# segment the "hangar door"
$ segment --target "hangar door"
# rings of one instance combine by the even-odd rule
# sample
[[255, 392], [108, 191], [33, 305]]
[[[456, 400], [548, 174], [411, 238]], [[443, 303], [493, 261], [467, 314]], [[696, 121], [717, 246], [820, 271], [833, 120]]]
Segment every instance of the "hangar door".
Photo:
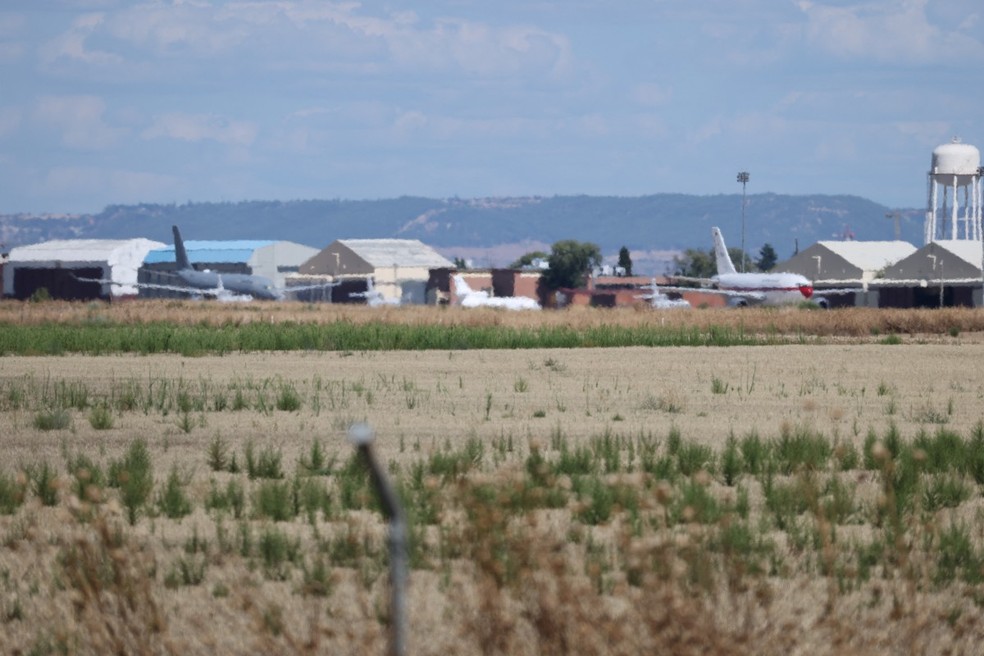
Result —
[[73, 269], [30, 268], [18, 267], [13, 270], [14, 282], [13, 286], [14, 298], [27, 301], [38, 289], [46, 288], [51, 298], [66, 300], [89, 300], [101, 298], [102, 284], [92, 282], [81, 282], [72, 276], [100, 279], [104, 277], [102, 267], [88, 267]]

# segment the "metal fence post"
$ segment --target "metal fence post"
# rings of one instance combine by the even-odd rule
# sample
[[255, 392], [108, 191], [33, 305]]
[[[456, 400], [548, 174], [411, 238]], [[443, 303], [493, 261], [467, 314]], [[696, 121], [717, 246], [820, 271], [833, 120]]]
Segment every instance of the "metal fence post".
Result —
[[405, 515], [399, 499], [382, 466], [378, 461], [372, 448], [372, 443], [375, 435], [373, 429], [367, 423], [357, 423], [350, 426], [348, 433], [349, 439], [357, 448], [369, 470], [373, 484], [378, 492], [382, 505], [383, 512], [389, 523], [389, 538], [391, 597], [391, 616], [389, 653], [395, 656], [403, 656], [406, 652], [406, 585], [408, 576], [407, 529]]

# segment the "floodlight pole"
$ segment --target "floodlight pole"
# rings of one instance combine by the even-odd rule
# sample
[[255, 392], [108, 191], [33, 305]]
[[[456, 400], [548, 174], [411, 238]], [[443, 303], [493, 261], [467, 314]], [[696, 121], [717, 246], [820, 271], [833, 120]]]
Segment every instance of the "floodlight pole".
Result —
[[350, 426], [348, 433], [349, 440], [358, 450], [370, 473], [372, 481], [379, 495], [384, 516], [389, 520], [389, 539], [391, 596], [390, 641], [388, 653], [392, 656], [403, 656], [406, 652], [406, 585], [408, 576], [407, 539], [407, 528], [405, 515], [399, 499], [387, 476], [384, 468], [376, 458], [371, 447], [375, 434], [372, 428], [366, 423], [356, 423]]
[[[981, 272], [982, 272], [981, 305], [984, 306], [984, 226], [981, 225], [981, 222], [978, 218], [978, 230], [981, 240], [982, 249]], [[978, 167], [977, 171], [978, 187], [980, 189], [981, 181], [984, 178], [984, 167]], [[981, 202], [981, 200], [977, 200], [977, 202]]]
[[901, 215], [899, 211], [895, 211], [884, 214], [886, 218], [894, 220], [894, 237], [895, 241], [901, 240], [901, 228], [900, 223]]
[[740, 171], [737, 175], [737, 181], [742, 184], [742, 218], [741, 241], [741, 272], [744, 273], [746, 269], [745, 260], [746, 262], [745, 243], [745, 216], [746, 194], [746, 186], [749, 180], [750, 176], [749, 172], [745, 171]]

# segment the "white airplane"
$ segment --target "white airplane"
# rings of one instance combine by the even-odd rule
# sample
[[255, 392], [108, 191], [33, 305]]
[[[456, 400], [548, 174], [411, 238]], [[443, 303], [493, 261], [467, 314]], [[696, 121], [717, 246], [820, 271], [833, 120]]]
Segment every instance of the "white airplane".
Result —
[[[728, 296], [728, 306], [741, 307], [754, 304], [769, 305], [779, 305], [796, 304], [806, 301], [812, 301], [823, 307], [827, 307], [828, 303], [826, 298], [814, 298], [813, 282], [801, 275], [792, 273], [738, 273], [729, 255], [720, 228], [712, 227], [712, 233], [718, 274], [708, 279], [703, 278], [674, 277], [675, 280], [697, 282], [710, 288], [701, 290]], [[694, 288], [663, 286], [663, 291], [694, 291]]]
[[349, 298], [362, 298], [366, 299], [366, 304], [371, 307], [392, 306], [397, 306], [401, 304], [401, 299], [397, 298], [390, 298], [386, 297], [377, 289], [374, 286], [373, 278], [371, 276], [366, 279], [366, 292], [353, 292], [349, 294]]
[[691, 304], [686, 299], [674, 299], [665, 294], [661, 288], [657, 285], [655, 277], [653, 278], [650, 285], [646, 287], [640, 287], [643, 289], [650, 289], [652, 293], [635, 296], [637, 298], [649, 301], [652, 308], [657, 309], [665, 309], [692, 308]]
[[473, 290], [466, 282], [461, 274], [455, 274], [453, 278], [459, 305], [466, 308], [483, 307], [503, 308], [513, 310], [541, 310], [540, 304], [533, 299], [526, 297], [495, 297], [482, 290]]

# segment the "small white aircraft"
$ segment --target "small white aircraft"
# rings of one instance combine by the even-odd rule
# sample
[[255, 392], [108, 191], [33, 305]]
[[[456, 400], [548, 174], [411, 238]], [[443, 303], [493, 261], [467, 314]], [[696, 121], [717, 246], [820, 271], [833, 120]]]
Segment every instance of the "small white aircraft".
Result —
[[466, 308], [483, 307], [503, 308], [513, 310], [541, 310], [540, 304], [533, 299], [526, 297], [495, 297], [482, 290], [473, 290], [467, 283], [461, 274], [455, 274], [453, 278], [459, 305]]
[[377, 289], [374, 286], [373, 278], [371, 276], [366, 279], [366, 292], [353, 292], [349, 294], [349, 298], [362, 298], [366, 299], [366, 304], [371, 307], [392, 306], [397, 306], [401, 304], [401, 299], [397, 298], [390, 298], [386, 297]]
[[[697, 282], [704, 286], [701, 291], [724, 294], [728, 297], [728, 306], [741, 307], [754, 304], [769, 305], [784, 305], [812, 301], [823, 307], [828, 305], [826, 298], [814, 298], [813, 282], [801, 275], [792, 273], [738, 273], [729, 255], [720, 228], [712, 227], [712, 234], [718, 274], [708, 279], [704, 278], [672, 277], [675, 280]], [[663, 286], [663, 291], [695, 291], [694, 288]]]
[[636, 296], [636, 298], [649, 301], [652, 308], [657, 309], [667, 309], [692, 308], [691, 304], [686, 299], [674, 299], [665, 294], [661, 288], [657, 285], [655, 277], [653, 278], [650, 285], [641, 287], [643, 289], [650, 289], [652, 293]]

